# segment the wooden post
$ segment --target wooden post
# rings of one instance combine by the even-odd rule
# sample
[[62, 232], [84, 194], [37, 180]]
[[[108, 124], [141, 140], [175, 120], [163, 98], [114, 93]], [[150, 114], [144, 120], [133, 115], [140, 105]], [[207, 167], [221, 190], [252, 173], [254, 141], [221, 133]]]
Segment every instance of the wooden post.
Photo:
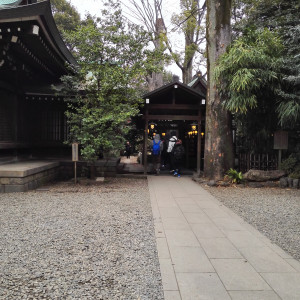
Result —
[[190, 141], [189, 137], [187, 137], [186, 142], [186, 167], [189, 168], [190, 166], [189, 153], [190, 149], [189, 145], [190, 147]]
[[76, 185], [77, 181], [77, 163], [75, 160], [74, 165], [74, 182]]
[[201, 168], [201, 155], [202, 157], [201, 148], [201, 121], [202, 117], [201, 110], [200, 108], [198, 112], [199, 117], [197, 123], [198, 134], [197, 137], [197, 175], [200, 176]]
[[74, 177], [75, 185], [77, 182], [77, 162], [79, 157], [78, 152], [78, 143], [72, 143], [72, 160], [74, 163]]
[[200, 176], [201, 168], [201, 122], [202, 121], [198, 120], [198, 127], [197, 144], [197, 175]]
[[144, 150], [143, 158], [144, 168], [144, 175], [148, 174], [147, 173], [147, 167], [148, 169], [147, 162], [147, 150], [148, 134], [148, 110], [146, 106], [145, 117], [145, 121], [144, 138]]
[[278, 149], [278, 165], [277, 169], [279, 169], [281, 164], [282, 156], [282, 150], [280, 149]]

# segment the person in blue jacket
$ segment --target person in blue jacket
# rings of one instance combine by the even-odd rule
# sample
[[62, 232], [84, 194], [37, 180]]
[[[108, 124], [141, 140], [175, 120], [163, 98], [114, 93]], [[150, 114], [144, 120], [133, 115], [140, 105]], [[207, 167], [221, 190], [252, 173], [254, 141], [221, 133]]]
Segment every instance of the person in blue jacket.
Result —
[[156, 134], [152, 142], [152, 158], [153, 168], [156, 173], [156, 175], [159, 175], [160, 173], [161, 155], [161, 154], [163, 150], [163, 143], [160, 138], [160, 134]]

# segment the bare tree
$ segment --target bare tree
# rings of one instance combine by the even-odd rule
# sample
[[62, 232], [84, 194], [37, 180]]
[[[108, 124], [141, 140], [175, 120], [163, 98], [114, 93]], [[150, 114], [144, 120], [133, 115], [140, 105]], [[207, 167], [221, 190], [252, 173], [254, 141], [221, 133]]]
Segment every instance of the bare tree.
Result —
[[174, 50], [171, 45], [170, 39], [166, 38], [166, 44], [169, 51], [173, 59], [182, 72], [183, 83], [189, 83], [192, 79], [193, 65], [193, 61], [196, 54], [198, 51], [202, 54], [200, 50], [200, 46], [205, 40], [205, 27], [202, 27], [206, 11], [206, 1], [200, 8], [200, 0], [180, 0], [181, 12], [172, 18], [174, 25], [176, 26], [173, 30], [179, 31], [183, 32], [185, 40], [183, 53], [179, 53]]
[[[152, 39], [155, 49], [162, 51], [164, 51], [164, 47], [161, 41], [161, 36], [163, 32], [165, 27], [163, 23], [164, 22], [161, 14], [162, 8], [162, 0], [152, 0], [154, 1], [146, 0], [129, 0], [125, 1], [121, 1], [124, 7], [126, 7], [128, 12], [127, 13], [131, 19], [136, 19], [138, 23], [143, 24], [152, 35]], [[155, 90], [156, 89], [163, 85], [163, 72], [153, 72], [147, 76], [148, 87], [149, 91]]]
[[[174, 27], [170, 31], [166, 25], [162, 10], [163, 0], [128, 0], [129, 6], [124, 4], [127, 8], [134, 7], [131, 11], [130, 15], [145, 25], [149, 32], [153, 32], [153, 41], [154, 45], [157, 49], [160, 47], [166, 47], [174, 61], [181, 70], [184, 84], [190, 82], [192, 78], [193, 60], [197, 52], [201, 52], [199, 46], [205, 39], [204, 30], [202, 25], [204, 20], [206, 10], [206, 6], [205, 2], [200, 8], [200, 0], [180, 0], [181, 12], [173, 17], [172, 19]], [[177, 31], [184, 33], [184, 51], [182, 52], [175, 50], [169, 35]]]
[[225, 52], [231, 40], [231, 28], [230, 24], [231, 14], [231, 0], [207, 0], [207, 42], [208, 64], [208, 85], [206, 109], [206, 129], [205, 150], [204, 173], [209, 178], [217, 180], [222, 179], [226, 171], [233, 166], [233, 146], [231, 126], [231, 118], [229, 112], [224, 109], [220, 93], [217, 89], [214, 74], [214, 70], [218, 57]]

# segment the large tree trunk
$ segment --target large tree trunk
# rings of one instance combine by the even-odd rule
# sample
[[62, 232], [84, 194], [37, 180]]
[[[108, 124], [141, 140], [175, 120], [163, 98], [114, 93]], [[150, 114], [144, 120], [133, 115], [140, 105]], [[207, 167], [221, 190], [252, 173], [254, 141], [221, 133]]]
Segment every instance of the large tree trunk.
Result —
[[[148, 88], [149, 92], [157, 89], [163, 86], [163, 73], [161, 72], [154, 72], [147, 78], [148, 84]], [[162, 47], [161, 42], [159, 35], [163, 32], [164, 28], [164, 23], [163, 19], [159, 18], [156, 20], [155, 29], [156, 29], [155, 33], [156, 39], [155, 38], [154, 43], [155, 49], [161, 50], [159, 49]], [[162, 60], [161, 63], [162, 64], [163, 64]]]
[[231, 12], [231, 0], [207, 0], [207, 42], [208, 64], [208, 84], [206, 110], [206, 131], [205, 148], [204, 175], [212, 179], [218, 180], [223, 178], [224, 174], [229, 168], [233, 167], [234, 160], [233, 149], [233, 143], [231, 125], [231, 118], [229, 113], [223, 108], [220, 94], [216, 87], [215, 79], [213, 74], [216, 62], [219, 56], [225, 52], [227, 46], [231, 40], [230, 16]]
[[186, 68], [182, 68], [182, 80], [184, 84], [188, 84], [192, 81], [193, 77], [192, 72], [192, 65], [190, 65], [190, 66]]

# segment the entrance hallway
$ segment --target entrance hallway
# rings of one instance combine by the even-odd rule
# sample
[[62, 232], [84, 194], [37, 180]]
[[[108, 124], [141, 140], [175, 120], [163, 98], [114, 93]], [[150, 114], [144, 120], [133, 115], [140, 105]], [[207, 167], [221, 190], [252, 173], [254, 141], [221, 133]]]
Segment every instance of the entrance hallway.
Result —
[[252, 300], [300, 299], [300, 263], [285, 252], [230, 210], [223, 205], [198, 184], [192, 181], [191, 177], [176, 178], [169, 176], [148, 176], [149, 188], [154, 220], [156, 239], [161, 271], [165, 300], [198, 300], [203, 299], [224, 300], [228, 299], [239, 300], [254, 299]]

